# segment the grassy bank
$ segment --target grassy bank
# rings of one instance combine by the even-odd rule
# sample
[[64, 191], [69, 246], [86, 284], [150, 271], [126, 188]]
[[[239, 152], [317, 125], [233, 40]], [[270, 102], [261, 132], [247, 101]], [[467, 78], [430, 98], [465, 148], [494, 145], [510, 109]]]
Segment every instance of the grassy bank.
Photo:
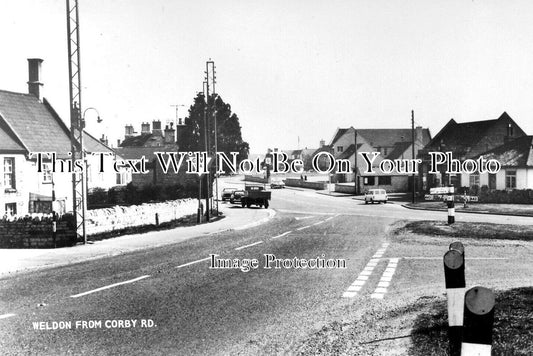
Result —
[[416, 221], [408, 222], [403, 226], [396, 229], [394, 233], [399, 234], [403, 232], [410, 232], [423, 235], [436, 236], [442, 236], [458, 238], [491, 239], [520, 240], [524, 240], [529, 241], [533, 240], [533, 226], [513, 225], [502, 224], [480, 223], [457, 222], [449, 225], [445, 222], [424, 220], [422, 221]]
[[[533, 216], [533, 205], [529, 204], [496, 204], [474, 203], [469, 203], [465, 209], [463, 203], [455, 203], [455, 210], [458, 212], [487, 213], [508, 215]], [[420, 209], [447, 211], [447, 207], [446, 203], [441, 201], [424, 201], [426, 202], [409, 203], [405, 206]]]
[[[307, 338], [298, 349], [298, 355], [320, 355], [339, 354], [362, 355], [412, 355], [419, 356], [448, 354], [447, 321], [446, 300], [442, 297], [422, 297], [413, 303], [403, 306], [387, 309], [375, 308], [364, 314], [357, 320], [347, 323], [331, 323]], [[533, 355], [533, 287], [528, 287], [496, 292], [496, 302], [494, 322], [492, 350], [494, 355]]]

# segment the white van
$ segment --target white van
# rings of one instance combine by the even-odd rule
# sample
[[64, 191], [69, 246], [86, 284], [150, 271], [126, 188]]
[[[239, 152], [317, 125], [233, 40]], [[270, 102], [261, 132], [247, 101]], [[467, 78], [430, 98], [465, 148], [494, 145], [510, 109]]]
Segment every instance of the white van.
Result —
[[365, 194], [365, 204], [377, 202], [380, 202], [387, 203], [388, 197], [386, 191], [383, 189], [369, 189]]

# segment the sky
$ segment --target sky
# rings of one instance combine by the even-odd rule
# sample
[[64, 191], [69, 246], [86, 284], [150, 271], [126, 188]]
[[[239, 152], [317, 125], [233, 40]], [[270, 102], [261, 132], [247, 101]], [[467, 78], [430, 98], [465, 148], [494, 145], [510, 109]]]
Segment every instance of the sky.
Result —
[[[415, 111], [415, 124], [429, 128], [433, 136], [452, 118], [459, 122], [496, 119], [505, 111], [529, 134], [533, 134], [533, 20], [533, 3], [528, 1], [454, 1], [260, 0], [190, 0], [79, 0], [81, 47], [82, 108], [95, 107], [104, 121], [96, 123], [96, 113], [90, 109], [86, 114], [87, 130], [98, 138], [104, 133], [113, 145], [124, 136], [124, 125], [133, 124], [138, 132], [142, 122], [175, 120], [177, 103], [179, 118], [185, 117], [196, 93], [202, 90], [207, 60], [213, 60], [216, 66], [217, 92], [239, 117], [244, 140], [250, 143], [252, 153], [264, 153], [267, 148], [292, 149], [318, 147], [321, 139], [329, 143], [338, 127], [375, 128], [409, 128], [411, 123], [411, 110]], [[67, 33], [65, 0], [1, 0], [0, 31], [2, 38], [2, 55], [0, 61], [0, 89], [27, 93], [27, 58], [43, 58], [43, 93], [65, 122], [69, 122]]]

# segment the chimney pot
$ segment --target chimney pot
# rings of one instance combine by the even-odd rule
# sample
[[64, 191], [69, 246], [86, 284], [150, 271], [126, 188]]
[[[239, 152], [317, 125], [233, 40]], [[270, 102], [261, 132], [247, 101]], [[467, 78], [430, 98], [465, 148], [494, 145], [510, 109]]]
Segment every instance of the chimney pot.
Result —
[[41, 65], [43, 60], [39, 58], [28, 58], [28, 67], [29, 79], [27, 83], [28, 85], [28, 92], [33, 95], [40, 100], [42, 100], [41, 91], [41, 87], [44, 85], [41, 81]]

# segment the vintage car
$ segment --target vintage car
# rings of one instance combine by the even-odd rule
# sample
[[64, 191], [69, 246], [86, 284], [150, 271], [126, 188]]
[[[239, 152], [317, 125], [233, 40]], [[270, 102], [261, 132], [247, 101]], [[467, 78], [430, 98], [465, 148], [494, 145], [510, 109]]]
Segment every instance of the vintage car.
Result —
[[230, 198], [230, 203], [234, 204], [235, 203], [240, 203], [241, 201], [241, 199], [244, 195], [244, 191], [242, 190], [235, 190], [232, 194]]
[[387, 192], [383, 189], [369, 189], [365, 194], [364, 198], [365, 202], [365, 204], [377, 202], [379, 203], [384, 202], [382, 203], [387, 203], [388, 199]]
[[273, 189], [280, 189], [285, 188], [285, 184], [283, 180], [279, 179], [275, 180], [272, 180], [271, 185], [270, 183], [270, 188]]
[[222, 201], [230, 200], [232, 195], [236, 190], [235, 188], [224, 188], [222, 191], [221, 197]]

